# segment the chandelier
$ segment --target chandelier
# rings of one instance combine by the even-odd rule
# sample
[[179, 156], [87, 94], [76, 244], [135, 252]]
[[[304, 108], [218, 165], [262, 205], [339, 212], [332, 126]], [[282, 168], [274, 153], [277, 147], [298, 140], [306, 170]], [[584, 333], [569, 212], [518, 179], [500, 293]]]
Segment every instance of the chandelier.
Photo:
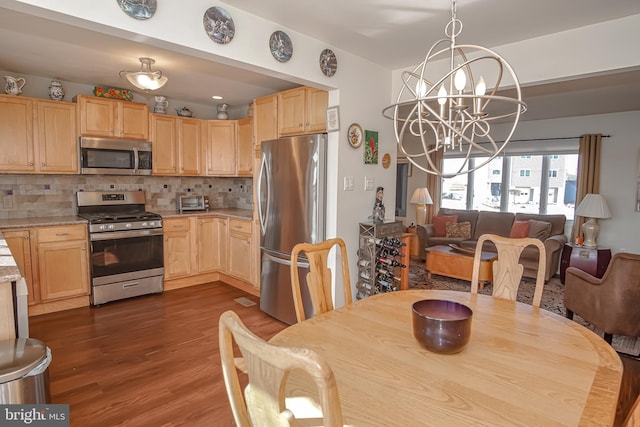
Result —
[[155, 59], [143, 57], [139, 59], [141, 66], [139, 71], [120, 71], [120, 77], [126, 77], [129, 82], [138, 88], [147, 91], [151, 91], [156, 90], [164, 86], [168, 79], [165, 75], [164, 77], [160, 70], [151, 71], [151, 65], [155, 63]]
[[[522, 100], [520, 87], [517, 76], [505, 59], [491, 50], [480, 46], [456, 44], [456, 39], [462, 31], [463, 24], [456, 16], [456, 0], [452, 0], [451, 19], [443, 31], [448, 38], [437, 41], [429, 50], [424, 60], [412, 72], [406, 71], [402, 73], [403, 85], [395, 103], [385, 108], [382, 112], [383, 116], [394, 121], [394, 129], [399, 148], [412, 164], [425, 172], [447, 178], [471, 172], [487, 164], [503, 151], [515, 131], [521, 114], [526, 111], [526, 105]], [[456, 156], [465, 158], [458, 170], [444, 173], [435, 159], [442, 153], [456, 150]], [[492, 122], [506, 125], [508, 131], [502, 141], [496, 141], [492, 136]], [[417, 141], [421, 142], [421, 151], [411, 152], [405, 146], [409, 140]], [[500, 86], [510, 86], [508, 91], [515, 96], [501, 96], [496, 94]], [[471, 154], [487, 159], [482, 162], [468, 162]], [[441, 74], [446, 66], [448, 71]], [[510, 76], [511, 81], [504, 78]]]

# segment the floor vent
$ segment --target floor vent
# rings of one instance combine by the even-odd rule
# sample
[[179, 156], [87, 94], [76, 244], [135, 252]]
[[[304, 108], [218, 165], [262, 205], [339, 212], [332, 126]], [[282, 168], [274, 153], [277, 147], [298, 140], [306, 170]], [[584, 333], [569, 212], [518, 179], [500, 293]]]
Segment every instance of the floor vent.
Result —
[[246, 307], [249, 307], [255, 305], [257, 304], [253, 301], [245, 297], [241, 297], [234, 299], [234, 301]]

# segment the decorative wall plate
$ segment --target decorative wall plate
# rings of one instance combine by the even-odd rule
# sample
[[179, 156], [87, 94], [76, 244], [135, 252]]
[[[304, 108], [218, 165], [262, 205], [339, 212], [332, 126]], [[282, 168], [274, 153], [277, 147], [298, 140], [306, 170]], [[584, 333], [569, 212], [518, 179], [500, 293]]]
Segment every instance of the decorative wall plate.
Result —
[[292, 43], [290, 37], [284, 32], [279, 30], [272, 33], [269, 40], [269, 46], [272, 54], [275, 59], [280, 62], [287, 62], [292, 57], [293, 49]]
[[349, 126], [347, 133], [348, 133], [348, 141], [352, 148], [357, 148], [362, 145], [363, 137], [364, 133], [362, 128], [358, 123], [354, 123]]
[[157, 6], [156, 0], [116, 0], [121, 9], [128, 15], [133, 18], [140, 20], [145, 20], [151, 18], [155, 13]]
[[332, 77], [337, 70], [337, 59], [333, 51], [329, 49], [326, 49], [321, 52], [319, 60], [320, 68], [324, 75], [328, 77]]
[[126, 89], [104, 86], [95, 86], [93, 92], [94, 96], [121, 100], [132, 101], [133, 97], [133, 93]]
[[233, 20], [226, 10], [220, 7], [210, 7], [205, 13], [203, 19], [203, 24], [206, 32], [213, 41], [220, 44], [227, 44], [232, 40], [235, 34], [235, 25]]

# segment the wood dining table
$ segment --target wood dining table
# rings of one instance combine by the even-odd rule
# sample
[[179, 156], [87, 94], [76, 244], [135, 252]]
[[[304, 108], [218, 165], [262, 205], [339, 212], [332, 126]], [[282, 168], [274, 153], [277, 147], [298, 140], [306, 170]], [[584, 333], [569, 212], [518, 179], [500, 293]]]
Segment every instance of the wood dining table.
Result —
[[[345, 426], [613, 426], [622, 372], [622, 363], [614, 349], [588, 328], [549, 311], [518, 302], [465, 292], [438, 290], [408, 290], [375, 295], [288, 327], [269, 340], [274, 344], [312, 349], [328, 362], [336, 377]], [[471, 337], [462, 352], [446, 355], [429, 352], [418, 343], [412, 333], [412, 304], [422, 299], [439, 299], [460, 302], [473, 310]], [[310, 378], [299, 372], [291, 372], [286, 392], [298, 396], [318, 396]]]

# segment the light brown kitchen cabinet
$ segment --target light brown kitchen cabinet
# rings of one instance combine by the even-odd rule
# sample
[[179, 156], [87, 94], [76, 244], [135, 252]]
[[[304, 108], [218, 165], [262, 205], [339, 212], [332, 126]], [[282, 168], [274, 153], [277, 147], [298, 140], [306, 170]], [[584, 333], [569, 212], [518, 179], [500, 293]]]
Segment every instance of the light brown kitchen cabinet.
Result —
[[163, 219], [164, 255], [164, 274], [165, 280], [167, 280], [189, 276], [192, 272], [191, 266], [192, 258], [192, 238], [189, 217], [183, 218], [169, 218]]
[[253, 121], [255, 141], [254, 149], [258, 155], [261, 147], [261, 141], [270, 140], [278, 138], [278, 97], [275, 93], [274, 95], [265, 96], [254, 100], [254, 110]]
[[78, 115], [80, 135], [87, 136], [97, 136], [149, 140], [149, 110], [147, 104], [128, 101], [110, 99], [84, 95], [79, 95], [75, 98], [78, 105]]
[[34, 284], [32, 271], [31, 252], [31, 240], [30, 231], [27, 229], [22, 229], [18, 230], [3, 230], [2, 234], [21, 273], [27, 284], [28, 292], [28, 303], [31, 305], [37, 302], [36, 297], [36, 289], [34, 289]]
[[237, 131], [237, 170], [236, 172], [238, 176], [251, 176], [253, 172], [253, 121], [250, 117], [244, 119], [238, 120]]
[[309, 87], [301, 87], [278, 93], [278, 132], [280, 136], [293, 135], [312, 133], [326, 132], [326, 110], [328, 106], [328, 94], [326, 91]]
[[229, 220], [228, 259], [228, 274], [232, 276], [250, 283], [252, 282], [252, 263], [251, 259], [252, 249], [252, 222], [248, 220], [243, 220], [232, 218]]
[[71, 103], [43, 100], [4, 95], [0, 95], [0, 172], [78, 174], [78, 164], [76, 122], [76, 105]]
[[205, 175], [235, 175], [236, 171], [236, 132], [237, 122], [229, 120], [212, 120], [206, 122], [206, 160]]
[[198, 223], [198, 232], [196, 237], [197, 257], [197, 264], [198, 272], [202, 273], [226, 270], [227, 260], [227, 219], [219, 217], [198, 217], [193, 219]]
[[194, 118], [184, 118], [159, 114], [150, 114], [150, 137], [153, 148], [153, 175], [177, 175], [194, 176], [201, 175], [202, 169], [202, 121]]
[[28, 298], [30, 315], [89, 305], [90, 284], [87, 228], [86, 224], [65, 225], [1, 230], [2, 233], [23, 276], [26, 280], [29, 294]]
[[87, 227], [83, 224], [78, 225], [47, 227], [37, 228], [38, 281], [40, 290], [40, 299], [45, 302], [65, 298], [90, 295], [90, 289]]

